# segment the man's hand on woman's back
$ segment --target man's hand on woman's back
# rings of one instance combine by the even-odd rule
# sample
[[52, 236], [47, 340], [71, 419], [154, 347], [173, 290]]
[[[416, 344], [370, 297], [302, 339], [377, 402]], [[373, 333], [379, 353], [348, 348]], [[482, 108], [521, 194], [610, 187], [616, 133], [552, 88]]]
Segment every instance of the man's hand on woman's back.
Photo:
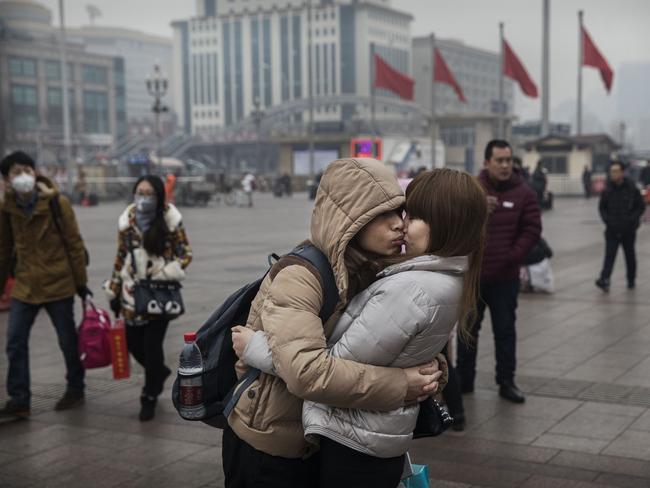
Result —
[[410, 404], [423, 401], [428, 397], [436, 393], [439, 385], [439, 379], [442, 377], [443, 373], [439, 368], [437, 359], [429, 363], [414, 367], [404, 369], [408, 384], [407, 393], [405, 399], [405, 404]]

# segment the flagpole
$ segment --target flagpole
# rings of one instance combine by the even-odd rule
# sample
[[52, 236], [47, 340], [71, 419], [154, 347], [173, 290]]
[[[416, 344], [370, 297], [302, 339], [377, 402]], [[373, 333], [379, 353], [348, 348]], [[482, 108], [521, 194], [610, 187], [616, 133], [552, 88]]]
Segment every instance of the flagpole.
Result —
[[437, 131], [436, 108], [435, 78], [435, 53], [436, 51], [435, 34], [431, 33], [430, 37], [431, 45], [431, 55], [432, 65], [431, 74], [432, 78], [431, 85], [431, 125], [430, 129], [431, 133], [431, 157], [432, 169], [436, 169], [436, 153]]
[[541, 102], [542, 108], [542, 121], [541, 136], [545, 136], [549, 134], [550, 130], [549, 121], [549, 62], [550, 22], [550, 0], [543, 0], [543, 37], [542, 44], [543, 48], [542, 57], [542, 98]]
[[313, 39], [312, 8], [312, 4], [311, 0], [307, 0], [307, 11], [308, 49], [308, 96], [309, 115], [308, 130], [309, 166], [309, 177], [313, 182], [315, 175], [314, 135], [314, 93], [313, 86], [314, 78], [312, 70], [313, 70]]
[[582, 76], [583, 54], [584, 47], [583, 44], [583, 18], [584, 12], [581, 10], [578, 11], [579, 29], [579, 40], [578, 57], [579, 55], [578, 70], [577, 95], [577, 106], [576, 129], [576, 135], [582, 135]]
[[376, 99], [375, 87], [376, 79], [376, 69], [377, 71], [375, 56], [375, 46], [374, 42], [370, 44], [370, 54], [371, 58], [370, 62], [371, 72], [371, 129], [372, 151], [373, 157], [377, 156], [375, 149], [375, 144], [377, 132], [376, 125], [376, 105], [375, 107]]
[[500, 21], [499, 26], [500, 48], [500, 65], [499, 88], [499, 97], [498, 130], [498, 138], [505, 138], [504, 129], [504, 50], [503, 46], [504, 40], [504, 23]]

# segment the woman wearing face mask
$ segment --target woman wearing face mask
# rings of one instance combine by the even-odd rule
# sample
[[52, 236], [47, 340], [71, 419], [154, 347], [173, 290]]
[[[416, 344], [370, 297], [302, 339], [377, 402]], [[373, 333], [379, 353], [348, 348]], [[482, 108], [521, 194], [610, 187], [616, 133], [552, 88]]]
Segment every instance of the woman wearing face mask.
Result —
[[[420, 173], [406, 189], [405, 255], [378, 259], [376, 263], [382, 271], [377, 274], [378, 280], [352, 299], [328, 339], [330, 354], [334, 357], [377, 366], [410, 367], [431, 359], [443, 349], [455, 324], [459, 324], [460, 334], [466, 337], [475, 310], [487, 215], [485, 193], [475, 178], [467, 173], [445, 168]], [[336, 407], [313, 401], [304, 401], [302, 418], [306, 441], [320, 445], [320, 487], [394, 488], [398, 485], [404, 468], [404, 455], [409, 448], [419, 411], [418, 403], [385, 412]], [[275, 365], [266, 343], [258, 340], [245, 343], [233, 339], [236, 352], [246, 363], [269, 374], [275, 374]], [[364, 247], [379, 238], [380, 234], [368, 235], [367, 229], [359, 232], [358, 245]]]
[[[116, 315], [121, 314], [125, 318], [128, 350], [145, 369], [145, 384], [142, 391], [139, 419], [144, 422], [153, 419], [158, 395], [162, 392], [165, 381], [172, 371], [164, 364], [163, 342], [169, 321], [136, 315], [133, 292], [135, 281], [149, 277], [154, 281], [182, 281], [186, 275], [184, 271], [193, 258], [178, 209], [173, 204], [165, 204], [164, 185], [160, 177], [149, 175], [140, 178], [133, 187], [134, 203], [128, 206], [119, 219], [118, 249], [112, 276], [104, 285], [111, 308]], [[135, 268], [131, 260], [135, 258]]]

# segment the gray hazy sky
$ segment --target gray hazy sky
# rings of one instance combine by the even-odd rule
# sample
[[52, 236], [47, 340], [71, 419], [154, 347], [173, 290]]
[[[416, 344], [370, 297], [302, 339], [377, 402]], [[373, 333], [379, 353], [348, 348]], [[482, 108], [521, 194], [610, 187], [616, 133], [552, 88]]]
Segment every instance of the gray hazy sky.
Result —
[[[585, 23], [592, 37], [615, 71], [613, 93], [608, 97], [596, 69], [584, 69], [585, 110], [598, 114], [606, 126], [617, 117], [614, 99], [618, 88], [616, 75], [620, 64], [631, 62], [650, 62], [650, 0], [551, 0], [551, 111], [559, 118], [575, 100], [578, 52], [577, 11], [582, 8], [585, 12]], [[392, 0], [393, 7], [413, 14], [412, 32], [413, 36], [429, 34], [432, 30], [438, 37], [459, 39], [470, 45], [496, 51], [498, 47], [498, 22], [505, 22], [506, 37], [527, 68], [541, 91], [541, 22], [542, 0]], [[195, 15], [195, 0], [66, 0], [67, 23], [74, 26], [89, 24], [85, 6], [90, 3], [99, 7], [104, 15], [96, 21], [98, 25], [122, 26], [164, 36], [171, 36], [170, 21]], [[540, 111], [540, 102], [518, 95], [516, 101], [516, 112], [524, 119], [538, 118]], [[53, 9], [57, 21], [57, 0], [38, 0]]]

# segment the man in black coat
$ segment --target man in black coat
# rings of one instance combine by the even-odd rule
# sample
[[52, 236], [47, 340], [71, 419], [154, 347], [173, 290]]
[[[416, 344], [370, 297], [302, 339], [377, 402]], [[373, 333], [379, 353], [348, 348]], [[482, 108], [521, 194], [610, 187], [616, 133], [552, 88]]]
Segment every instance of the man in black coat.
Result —
[[621, 162], [613, 162], [610, 166], [609, 173], [610, 179], [600, 198], [599, 209], [601, 217], [606, 226], [605, 236], [606, 248], [603, 268], [600, 277], [596, 282], [597, 286], [607, 293], [609, 290], [610, 278], [619, 244], [623, 247], [626, 262], [628, 289], [633, 289], [635, 285], [636, 269], [635, 242], [637, 230], [640, 224], [640, 220], [645, 210], [645, 205], [640, 192], [633, 182], [624, 176], [624, 168]]

